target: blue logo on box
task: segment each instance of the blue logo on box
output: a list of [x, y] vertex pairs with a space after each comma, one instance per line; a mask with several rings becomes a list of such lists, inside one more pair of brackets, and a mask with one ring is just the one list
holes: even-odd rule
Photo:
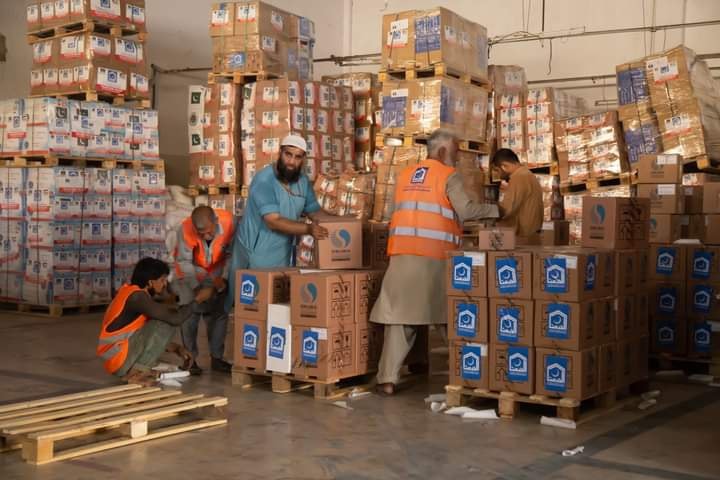
[[520, 309], [517, 307], [505, 307], [498, 309], [498, 329], [497, 334], [498, 340], [503, 342], [514, 343], [518, 341], [519, 333], [519, 323]]
[[461, 346], [461, 378], [469, 380], [481, 380], [481, 360], [482, 352], [480, 346], [468, 345]]
[[256, 358], [258, 357], [258, 351], [257, 351], [259, 340], [259, 328], [254, 325], [245, 324], [243, 327], [243, 333], [242, 354], [245, 356]]
[[512, 382], [528, 382], [529, 378], [529, 351], [528, 347], [509, 347], [508, 352], [507, 379]]
[[544, 260], [545, 280], [545, 291], [553, 293], [565, 293], [568, 291], [567, 270], [567, 262], [565, 258], [547, 258]]
[[241, 278], [240, 291], [240, 303], [247, 305], [253, 304], [259, 292], [259, 286], [255, 275], [247, 274], [242, 274]]
[[672, 275], [674, 268], [676, 256], [676, 249], [672, 248], [659, 248], [656, 260], [656, 273], [664, 275]]
[[694, 350], [697, 352], [706, 353], [711, 351], [712, 343], [712, 330], [710, 324], [706, 322], [694, 324], [693, 340]]
[[496, 278], [498, 289], [501, 294], [511, 294], [518, 293], [520, 289], [517, 267], [517, 260], [514, 258], [501, 258], [496, 260], [495, 268], [496, 274]]
[[478, 307], [477, 304], [467, 303], [459, 303], [456, 308], [456, 332], [458, 336], [465, 337], [475, 337], [477, 330]]
[[696, 279], [708, 279], [710, 276], [712, 260], [712, 253], [700, 251], [696, 251], [694, 255], [693, 262], [692, 278]]
[[301, 358], [304, 363], [312, 365], [317, 365], [318, 361], [318, 355], [319, 337], [317, 332], [310, 330], [304, 330], [302, 338], [302, 351]]
[[284, 351], [285, 347], [287, 330], [283, 328], [274, 326], [271, 329], [269, 340], [269, 356], [280, 359], [284, 359]]
[[658, 299], [657, 310], [661, 313], [673, 314], [676, 312], [677, 304], [677, 290], [673, 287], [662, 287], [658, 289]]
[[544, 364], [544, 388], [549, 391], [560, 392], [565, 392], [567, 389], [568, 363], [568, 357], [549, 355], [545, 357]]
[[547, 315], [547, 331], [546, 336], [550, 338], [565, 340], [570, 338], [570, 327], [571, 321], [570, 314], [570, 306], [566, 304], [556, 303], [548, 304]]
[[459, 290], [472, 290], [472, 260], [470, 257], [458, 256], [454, 256], [453, 262], [452, 288]]
[[713, 294], [713, 287], [706, 285], [695, 285], [693, 293], [693, 310], [695, 313], [708, 314], [710, 313]]
[[588, 255], [585, 276], [585, 290], [588, 291], [594, 290], [596, 282], [597, 272], [597, 255]]
[[676, 325], [673, 321], [667, 320], [662, 321], [658, 321], [656, 328], [657, 341], [660, 346], [668, 347], [672, 347], [675, 345], [676, 329]]

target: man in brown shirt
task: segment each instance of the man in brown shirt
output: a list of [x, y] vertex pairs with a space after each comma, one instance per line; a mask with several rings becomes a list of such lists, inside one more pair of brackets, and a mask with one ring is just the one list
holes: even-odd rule
[[499, 206], [501, 219], [497, 225], [515, 227], [519, 244], [539, 244], [544, 212], [542, 189], [534, 174], [525, 166], [521, 164], [516, 154], [511, 149], [500, 149], [494, 154], [492, 163], [501, 173], [502, 179]]

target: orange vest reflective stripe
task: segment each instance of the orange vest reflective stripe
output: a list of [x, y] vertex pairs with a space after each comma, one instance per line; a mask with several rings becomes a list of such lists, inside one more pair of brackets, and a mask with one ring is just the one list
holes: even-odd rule
[[[194, 265], [203, 269], [205, 273], [197, 273], [198, 282], [209, 276], [216, 276], [218, 272], [222, 272], [229, 254], [229, 247], [232, 243], [234, 232], [234, 218], [230, 212], [220, 209], [214, 209], [218, 223], [215, 237], [210, 246], [199, 236], [193, 225], [190, 217], [185, 220], [181, 226], [185, 245], [193, 251]], [[183, 278], [184, 274], [176, 261], [176, 273], [179, 278]], [[177, 250], [175, 257], [177, 259]]]
[[104, 360], [104, 367], [108, 373], [115, 373], [124, 363], [128, 353], [129, 338], [136, 332], [145, 325], [148, 319], [146, 315], [140, 315], [130, 323], [121, 329], [110, 332], [107, 329], [114, 320], [120, 316], [124, 309], [128, 298], [132, 294], [142, 289], [137, 286], [125, 284], [121, 287], [109, 306], [104, 316], [98, 345], [95, 353]]
[[459, 246], [462, 232], [458, 218], [446, 193], [447, 180], [456, 170], [436, 160], [428, 159], [419, 164], [404, 169], [398, 177], [395, 193], [395, 203], [390, 225], [390, 235], [388, 247], [388, 255], [415, 255], [445, 260], [447, 252]]

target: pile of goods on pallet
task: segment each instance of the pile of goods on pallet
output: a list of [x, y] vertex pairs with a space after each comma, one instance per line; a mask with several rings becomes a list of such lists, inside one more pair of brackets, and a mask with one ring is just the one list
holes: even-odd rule
[[73, 94], [87, 92], [118, 97], [127, 97], [137, 99], [150, 99], [150, 91], [145, 46], [145, 0], [87, 1], [28, 2], [27, 14], [28, 39], [32, 47], [33, 59], [31, 74], [31, 95]]

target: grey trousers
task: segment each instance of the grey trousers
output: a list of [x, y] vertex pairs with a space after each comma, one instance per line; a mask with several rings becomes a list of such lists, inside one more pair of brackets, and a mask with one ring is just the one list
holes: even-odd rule
[[222, 360], [224, 355], [228, 316], [225, 310], [226, 293], [216, 296], [202, 304], [192, 303], [192, 314], [182, 325], [181, 330], [183, 343], [186, 349], [189, 350], [194, 357], [198, 356], [197, 334], [200, 321], [204, 320], [206, 324], [209, 348], [211, 357]]
[[121, 377], [125, 375], [133, 368], [140, 370], [148, 370], [157, 365], [159, 357], [165, 352], [168, 345], [176, 333], [178, 327], [169, 324], [155, 319], [151, 319], [138, 331], [131, 336], [128, 341], [128, 354], [121, 368], [114, 372], [114, 375]]
[[[378, 383], [390, 383], [397, 384], [399, 380], [399, 373], [414, 345], [418, 336], [418, 328], [428, 328], [427, 325], [397, 325], [386, 324], [384, 328], [384, 336], [383, 347], [378, 367], [377, 380]], [[440, 335], [444, 343], [447, 344], [447, 334], [446, 325], [438, 323], [435, 327]]]

